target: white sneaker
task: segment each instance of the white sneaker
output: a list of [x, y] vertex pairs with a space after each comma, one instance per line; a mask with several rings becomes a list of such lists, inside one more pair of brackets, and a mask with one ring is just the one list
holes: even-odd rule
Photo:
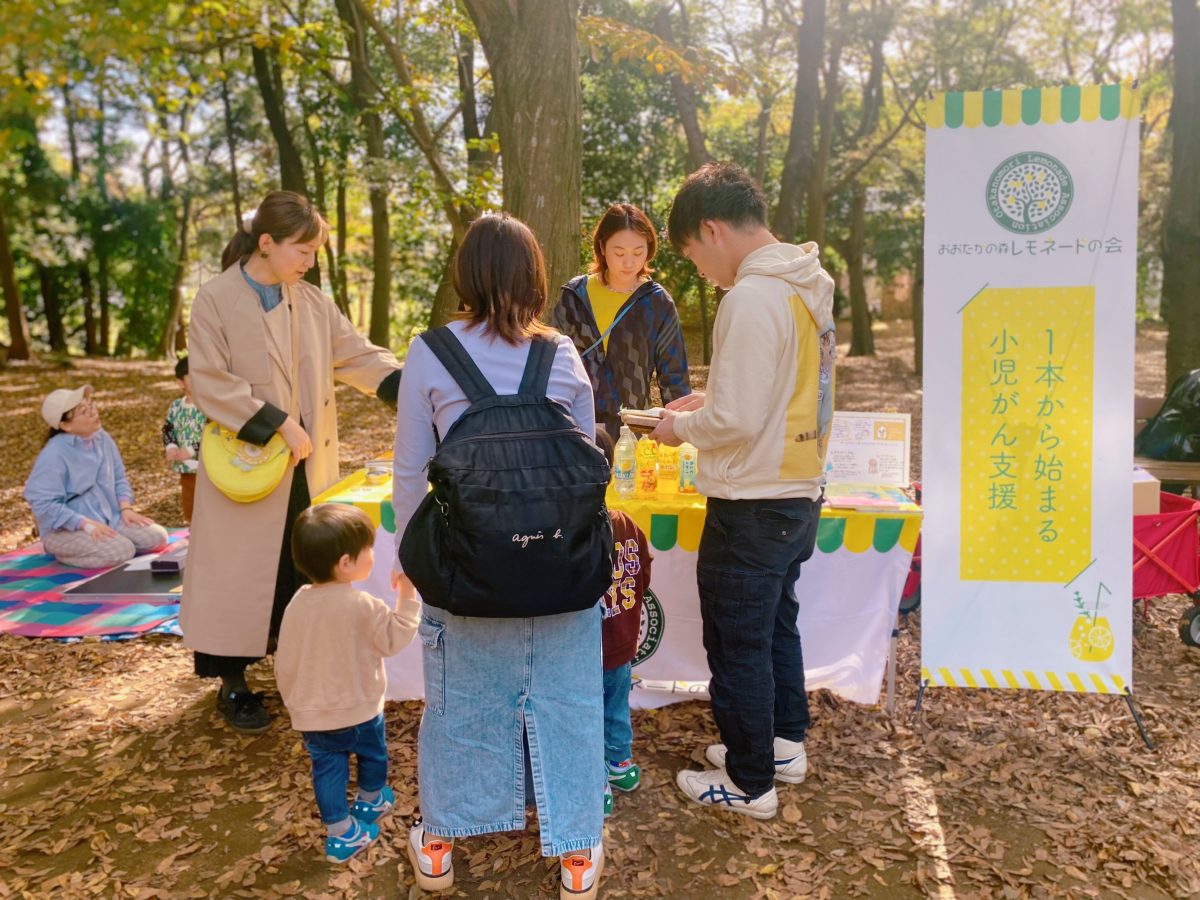
[[698, 803], [715, 808], [728, 810], [764, 820], [775, 816], [778, 805], [777, 793], [774, 787], [759, 797], [751, 798], [733, 783], [724, 769], [701, 771], [682, 770], [676, 776], [677, 785], [689, 798]]
[[408, 853], [417, 885], [426, 892], [445, 891], [453, 886], [454, 876], [452, 864], [453, 841], [425, 835], [424, 824], [419, 820], [411, 827], [408, 843]]
[[[793, 742], [778, 737], [774, 739], [774, 750], [775, 780], [786, 783], [800, 784], [805, 780], [807, 769], [807, 760], [804, 742]], [[705, 756], [708, 761], [718, 768], [725, 768], [727, 747], [720, 743], [707, 746]]]
[[603, 869], [604, 861], [603, 845], [602, 841], [587, 851], [576, 851], [560, 855], [560, 900], [592, 900], [597, 896], [599, 879]]

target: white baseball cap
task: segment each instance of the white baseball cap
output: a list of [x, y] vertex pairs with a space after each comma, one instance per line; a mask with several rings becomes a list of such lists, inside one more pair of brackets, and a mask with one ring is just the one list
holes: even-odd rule
[[94, 389], [88, 384], [74, 390], [64, 389], [58, 389], [51, 392], [44, 400], [41, 409], [42, 419], [53, 429], [58, 429], [62, 422], [63, 416], [86, 398], [91, 398]]

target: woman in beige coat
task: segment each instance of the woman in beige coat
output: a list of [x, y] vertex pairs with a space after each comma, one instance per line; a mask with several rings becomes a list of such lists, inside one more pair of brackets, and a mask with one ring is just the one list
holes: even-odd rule
[[216, 488], [200, 466], [180, 613], [185, 646], [194, 649], [196, 675], [222, 678], [216, 707], [236, 730], [254, 733], [266, 730], [270, 721], [259, 696], [245, 682], [245, 666], [272, 652], [284, 608], [304, 580], [291, 561], [290, 528], [301, 510], [339, 478], [335, 379], [395, 404], [401, 369], [392, 353], [367, 342], [321, 290], [302, 280], [327, 236], [327, 223], [303, 196], [282, 190], [268, 195], [245, 228], [232, 239], [223, 254], [223, 273], [202, 285], [192, 306], [190, 329], [190, 371], [194, 400], [206, 415], [250, 443], [264, 446], [277, 431], [290, 448], [292, 464], [279, 485], [265, 498], [251, 503], [234, 502]]

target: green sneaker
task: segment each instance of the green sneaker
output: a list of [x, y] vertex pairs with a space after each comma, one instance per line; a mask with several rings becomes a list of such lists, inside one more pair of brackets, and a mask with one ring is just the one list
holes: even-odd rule
[[614, 806], [614, 797], [610, 786], [606, 784], [603, 799], [603, 810], [605, 818], [611, 816]]
[[632, 758], [622, 762], [616, 763], [607, 761], [608, 781], [613, 788], [625, 792], [630, 792], [636, 789], [640, 783], [640, 767], [632, 762]]

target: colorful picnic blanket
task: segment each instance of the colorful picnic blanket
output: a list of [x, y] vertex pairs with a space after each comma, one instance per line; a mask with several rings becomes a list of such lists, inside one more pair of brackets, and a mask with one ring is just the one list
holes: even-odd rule
[[[150, 633], [181, 634], [178, 625], [179, 597], [175, 594], [156, 595], [108, 596], [92, 600], [63, 597], [66, 589], [105, 570], [83, 570], [64, 566], [43, 551], [41, 542], [0, 555], [0, 632], [30, 637], [76, 640], [86, 637], [98, 637], [105, 640], [127, 639]], [[187, 531], [171, 532], [171, 542], [186, 536]]]

